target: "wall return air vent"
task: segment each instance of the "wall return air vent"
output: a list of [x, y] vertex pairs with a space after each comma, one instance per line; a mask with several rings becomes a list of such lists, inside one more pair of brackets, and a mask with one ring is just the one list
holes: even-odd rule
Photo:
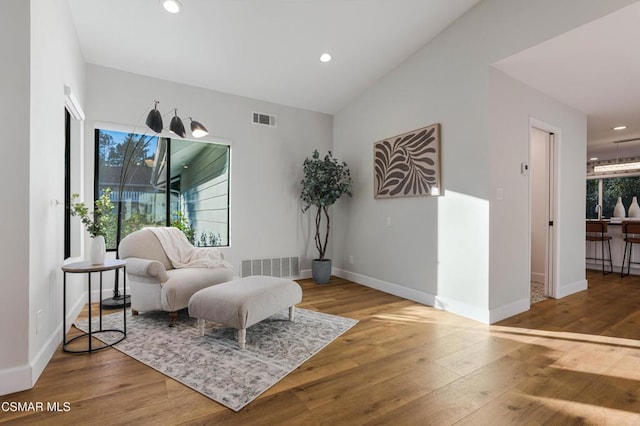
[[252, 259], [242, 260], [241, 263], [240, 276], [245, 277], [253, 275], [263, 275], [275, 277], [296, 277], [300, 275], [299, 264], [299, 258], [297, 257], [270, 258], [260, 259]]
[[276, 127], [276, 116], [257, 112], [253, 112], [252, 115], [252, 120], [253, 124], [263, 125], [272, 127]]

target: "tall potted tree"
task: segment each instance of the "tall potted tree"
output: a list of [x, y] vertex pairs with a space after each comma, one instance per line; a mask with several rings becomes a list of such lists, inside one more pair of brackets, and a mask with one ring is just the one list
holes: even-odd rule
[[[304, 178], [301, 182], [302, 188], [300, 197], [303, 203], [303, 213], [313, 206], [317, 208], [315, 219], [315, 244], [319, 254], [318, 258], [312, 261], [312, 273], [315, 283], [323, 284], [329, 282], [331, 271], [331, 260], [325, 258], [330, 230], [330, 217], [327, 209], [332, 205], [343, 195], [351, 197], [352, 183], [349, 168], [345, 162], [340, 162], [332, 156], [331, 151], [321, 159], [317, 150], [313, 151], [312, 158], [305, 158], [303, 165]], [[326, 222], [324, 235], [320, 235], [323, 216]]]

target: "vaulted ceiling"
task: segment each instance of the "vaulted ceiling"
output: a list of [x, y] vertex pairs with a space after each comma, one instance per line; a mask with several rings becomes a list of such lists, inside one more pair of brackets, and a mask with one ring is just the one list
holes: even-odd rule
[[[374, 82], [392, 70], [473, 6], [479, 0], [180, 0], [183, 6], [181, 13], [173, 15], [166, 12], [158, 0], [68, 0], [85, 60], [90, 63], [233, 94], [331, 114], [338, 112]], [[496, 67], [529, 85], [587, 114], [588, 122], [589, 155], [617, 155], [615, 148], [640, 154], [640, 141], [613, 145], [616, 140], [640, 137], [640, 1], [630, 6], [496, 63]], [[321, 63], [319, 57], [326, 51], [334, 57], [330, 63]], [[615, 132], [611, 128], [621, 124], [628, 125], [626, 130]]]
[[[68, 0], [85, 60], [90, 63], [191, 85], [326, 113], [336, 113], [360, 93], [407, 58], [473, 6], [479, 0], [180, 0], [183, 6], [182, 11], [174, 16], [162, 8], [159, 0]], [[320, 63], [319, 56], [325, 52], [331, 53], [333, 60], [328, 63]]]

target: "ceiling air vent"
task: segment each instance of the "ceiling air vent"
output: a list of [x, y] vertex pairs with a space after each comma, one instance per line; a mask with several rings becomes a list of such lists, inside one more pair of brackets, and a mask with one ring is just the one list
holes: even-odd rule
[[253, 112], [253, 117], [252, 122], [255, 124], [264, 125], [272, 127], [276, 127], [276, 117], [275, 115], [271, 115], [255, 112]]

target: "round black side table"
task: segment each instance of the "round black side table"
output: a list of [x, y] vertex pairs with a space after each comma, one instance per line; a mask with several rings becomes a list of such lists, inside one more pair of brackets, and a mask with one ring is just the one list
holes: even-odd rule
[[[122, 260], [109, 260], [102, 264], [95, 265], [88, 261], [72, 263], [62, 267], [63, 274], [63, 351], [71, 353], [89, 353], [110, 347], [122, 341], [126, 336], [126, 306], [123, 305], [123, 329], [103, 329], [102, 322], [102, 304], [100, 304], [99, 313], [99, 330], [92, 330], [92, 318], [91, 299], [92, 280], [91, 277], [92, 273], [100, 273], [99, 288], [102, 295], [102, 272], [114, 270], [117, 275], [120, 269], [124, 270], [123, 291], [124, 297], [126, 297], [126, 261]], [[83, 273], [87, 274], [88, 280], [88, 332], [85, 332], [68, 340], [66, 336], [66, 277], [67, 273]], [[96, 348], [92, 347], [92, 337], [98, 334], [108, 332], [122, 333], [122, 337], [111, 343]], [[88, 348], [84, 350], [67, 349], [67, 345], [76, 340], [84, 337], [88, 337]]]

